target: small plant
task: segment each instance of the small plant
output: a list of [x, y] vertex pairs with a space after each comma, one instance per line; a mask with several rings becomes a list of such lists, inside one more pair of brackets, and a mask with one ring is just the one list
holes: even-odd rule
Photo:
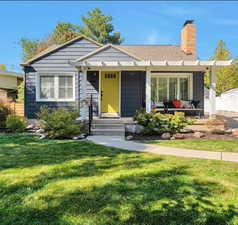
[[161, 134], [165, 132], [169, 132], [174, 133], [182, 131], [180, 130], [189, 125], [193, 124], [193, 120], [190, 120], [185, 117], [184, 113], [180, 112], [176, 112], [173, 116], [173, 114], [165, 114], [150, 112], [152, 113], [146, 113], [145, 109], [141, 109], [136, 112], [134, 119], [136, 121], [145, 128], [144, 130], [144, 134], [152, 135], [155, 134]]
[[8, 115], [10, 115], [11, 111], [9, 108], [2, 103], [0, 101], [0, 128], [5, 128], [6, 126], [6, 120]]
[[7, 128], [12, 132], [16, 133], [20, 133], [24, 131], [26, 128], [26, 126], [27, 124], [25, 119], [13, 114], [9, 115], [8, 114], [6, 121], [6, 128]]
[[39, 118], [41, 123], [41, 128], [45, 130], [45, 134], [48, 138], [53, 139], [60, 139], [71, 138], [81, 133], [81, 129], [83, 125], [82, 123], [77, 123], [76, 119], [80, 116], [78, 111], [70, 111], [62, 107], [51, 111], [48, 107], [41, 107], [40, 112], [38, 115]]

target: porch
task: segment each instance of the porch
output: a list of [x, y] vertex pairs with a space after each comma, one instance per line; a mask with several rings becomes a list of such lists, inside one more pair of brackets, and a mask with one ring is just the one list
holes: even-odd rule
[[[214, 118], [216, 109], [215, 103], [216, 71], [217, 68], [230, 65], [232, 61], [200, 61], [158, 61], [154, 62], [150, 61], [119, 62], [91, 61], [78, 62], [74, 64], [81, 73], [81, 93], [80, 103], [81, 115], [85, 120], [88, 115], [88, 106], [83, 103], [88, 102], [91, 94], [93, 97], [94, 115], [100, 117], [132, 117], [137, 109], [144, 107], [148, 113], [154, 109], [154, 105], [157, 104], [156, 108], [161, 112], [161, 102], [174, 100], [189, 101], [195, 101], [199, 102], [197, 107], [202, 114], [204, 113], [204, 73], [209, 70], [211, 79], [210, 100], [210, 109], [209, 116]], [[193, 111], [191, 110], [183, 110], [186, 111]]]

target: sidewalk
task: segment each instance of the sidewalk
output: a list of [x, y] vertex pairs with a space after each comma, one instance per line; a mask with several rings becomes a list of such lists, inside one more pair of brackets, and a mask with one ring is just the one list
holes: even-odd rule
[[147, 144], [139, 143], [132, 141], [127, 141], [123, 138], [125, 137], [117, 136], [90, 136], [86, 139], [95, 143], [100, 144], [107, 146], [114, 147], [126, 150], [154, 153], [154, 154], [167, 155], [179, 156], [183, 157], [200, 158], [218, 160], [237, 162], [238, 162], [238, 153], [220, 152], [205, 151], [197, 150], [168, 147], [160, 146], [153, 144]]

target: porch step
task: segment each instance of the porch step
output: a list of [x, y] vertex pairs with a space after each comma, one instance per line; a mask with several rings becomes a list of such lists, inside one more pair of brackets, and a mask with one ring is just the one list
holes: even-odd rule
[[93, 119], [93, 124], [124, 124], [132, 121], [132, 119], [130, 118], [120, 119], [122, 118], [114, 119], [104, 118], [100, 118], [98, 119]]
[[92, 129], [92, 135], [108, 136], [124, 136], [125, 134], [125, 129]]
[[113, 129], [124, 129], [124, 124], [118, 123], [110, 123], [112, 124], [105, 123], [107, 124], [99, 123], [93, 124], [95, 123], [92, 124], [92, 129], [102, 129], [106, 130], [110, 129], [108, 130]]

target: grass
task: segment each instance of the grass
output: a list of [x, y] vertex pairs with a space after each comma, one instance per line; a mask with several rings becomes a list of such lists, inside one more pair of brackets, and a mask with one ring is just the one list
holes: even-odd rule
[[132, 152], [106, 147], [83, 141], [60, 141], [40, 140], [33, 136], [0, 134], [0, 225], [116, 225], [215, 225], [233, 225], [238, 224], [238, 164], [226, 162], [200, 159], [193, 159], [155, 155], [147, 153]]
[[224, 152], [238, 152], [238, 140], [226, 139], [205, 139], [207, 140], [202, 139], [190, 140], [187, 139], [183, 140], [173, 140], [147, 141], [144, 143], [157, 144], [163, 146], [175, 147], [180, 148], [188, 149], [201, 150]]

